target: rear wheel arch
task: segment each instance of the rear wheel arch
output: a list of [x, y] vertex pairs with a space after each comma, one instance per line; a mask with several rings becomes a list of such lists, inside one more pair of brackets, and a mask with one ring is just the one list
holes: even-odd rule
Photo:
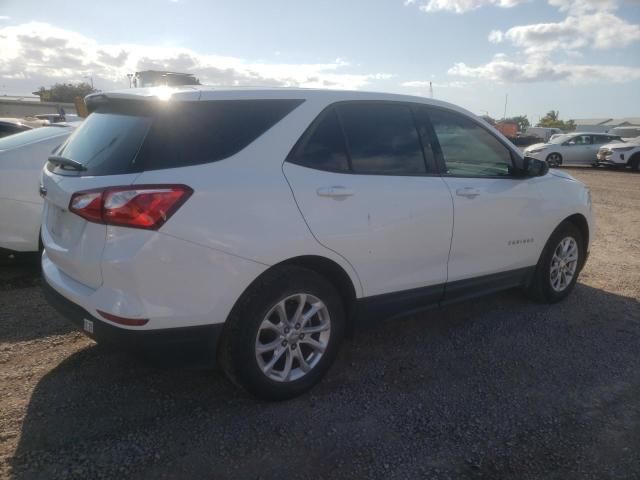
[[263, 272], [249, 284], [236, 301], [229, 315], [231, 317], [238, 306], [255, 288], [257, 285], [272, 276], [276, 276], [280, 270], [289, 266], [296, 266], [313, 272], [319, 275], [329, 282], [336, 290], [341, 298], [346, 316], [347, 324], [347, 335], [352, 334], [353, 322], [353, 318], [355, 314], [357, 293], [353, 281], [345, 269], [336, 262], [326, 257], [315, 255], [304, 255], [290, 258], [271, 266]]

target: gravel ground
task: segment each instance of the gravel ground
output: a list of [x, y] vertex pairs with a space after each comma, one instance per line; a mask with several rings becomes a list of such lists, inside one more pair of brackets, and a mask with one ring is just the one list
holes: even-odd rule
[[219, 373], [194, 369], [160, 369], [127, 355], [104, 350], [74, 330], [43, 301], [35, 269], [25, 266], [2, 267], [0, 279], [0, 476], [19, 478], [356, 478], [397, 478], [574, 479], [640, 478], [640, 213], [640, 174], [575, 168], [570, 172], [591, 186], [599, 228], [590, 259], [573, 296], [554, 306], [531, 304], [516, 290], [385, 324], [363, 332], [345, 343], [338, 361], [323, 382], [309, 394], [285, 403], [261, 403], [234, 389]]

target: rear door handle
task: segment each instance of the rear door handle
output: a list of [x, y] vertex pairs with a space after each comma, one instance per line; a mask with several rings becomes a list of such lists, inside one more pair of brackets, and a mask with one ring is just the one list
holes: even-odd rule
[[354, 195], [353, 189], [343, 186], [331, 186], [329, 187], [324, 187], [318, 188], [317, 192], [318, 196], [325, 197], [339, 198], [343, 198]]
[[471, 187], [465, 187], [456, 190], [456, 195], [472, 199], [480, 195], [480, 191], [478, 189]]

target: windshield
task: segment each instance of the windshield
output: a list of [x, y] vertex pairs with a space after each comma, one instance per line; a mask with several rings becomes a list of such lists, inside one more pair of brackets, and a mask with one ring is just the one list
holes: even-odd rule
[[562, 134], [564, 135], [553, 136], [556, 138], [552, 138], [549, 142], [549, 143], [554, 144], [560, 144], [565, 142], [571, 139], [573, 135], [566, 134]]
[[56, 136], [68, 134], [69, 130], [68, 127], [42, 127], [15, 134], [6, 137], [0, 138], [0, 150], [8, 150]]
[[151, 123], [150, 117], [119, 114], [113, 113], [92, 113], [58, 150], [57, 154], [81, 163], [94, 174], [100, 174], [121, 173], [127, 169], [146, 135]]

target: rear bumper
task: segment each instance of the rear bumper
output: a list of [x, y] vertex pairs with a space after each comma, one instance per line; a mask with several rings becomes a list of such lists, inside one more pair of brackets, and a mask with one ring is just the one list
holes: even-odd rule
[[49, 285], [45, 280], [43, 284], [44, 295], [47, 301], [62, 315], [82, 330], [86, 335], [102, 344], [106, 344], [120, 350], [149, 353], [162, 351], [166, 353], [170, 351], [179, 354], [185, 354], [190, 357], [194, 356], [200, 359], [214, 362], [218, 343], [224, 324], [217, 324], [149, 330], [136, 330], [120, 328], [99, 319], [75, 303], [69, 300]]

